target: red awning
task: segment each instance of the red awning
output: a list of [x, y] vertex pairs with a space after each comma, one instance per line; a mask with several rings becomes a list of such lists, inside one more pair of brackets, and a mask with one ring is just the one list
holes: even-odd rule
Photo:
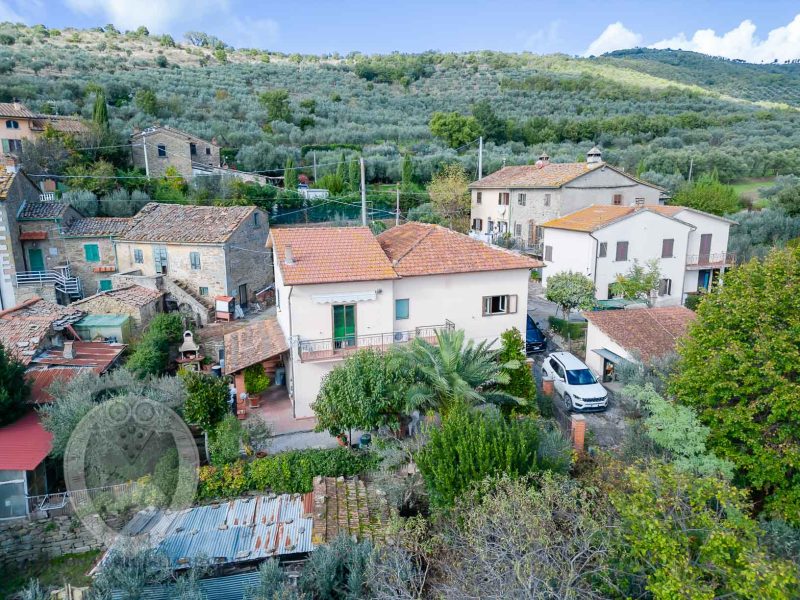
[[43, 428], [37, 414], [32, 411], [15, 422], [0, 429], [0, 470], [16, 470], [33, 471], [45, 459], [52, 447], [52, 435]]
[[22, 241], [27, 241], [46, 240], [48, 237], [48, 233], [45, 231], [26, 231], [20, 233], [19, 239]]

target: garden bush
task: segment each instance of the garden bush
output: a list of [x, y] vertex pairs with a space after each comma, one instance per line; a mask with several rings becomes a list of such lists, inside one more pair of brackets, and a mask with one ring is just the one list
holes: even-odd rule
[[548, 321], [550, 328], [564, 338], [571, 337], [571, 339], [577, 339], [585, 337], [587, 328], [587, 324], [584, 322], [572, 322], [552, 316], [548, 316]]
[[223, 419], [228, 412], [228, 406], [229, 388], [226, 380], [201, 373], [189, 371], [181, 372], [187, 391], [187, 397], [184, 407], [184, 419], [189, 423], [198, 425], [207, 431]]
[[274, 493], [306, 493], [312, 490], [314, 477], [319, 476], [335, 477], [356, 475], [368, 471], [377, 465], [377, 457], [371, 453], [344, 448], [326, 449], [294, 450], [254, 460], [248, 463], [241, 461], [219, 467], [201, 467], [200, 472], [198, 494], [198, 498], [217, 498], [232, 497], [248, 491], [268, 491]]
[[269, 387], [270, 383], [269, 377], [265, 372], [263, 365], [261, 363], [257, 363], [248, 367], [244, 371], [244, 380], [246, 392], [249, 394], [257, 395], [263, 392]]
[[134, 350], [126, 364], [127, 368], [138, 376], [142, 377], [164, 373], [169, 368], [170, 345], [176, 344], [182, 339], [183, 325], [180, 315], [175, 313], [157, 315], [151, 322], [141, 339], [136, 345]]
[[234, 462], [241, 457], [241, 443], [244, 431], [240, 422], [234, 415], [228, 413], [210, 432], [208, 441], [209, 459], [213, 466], [220, 466]]

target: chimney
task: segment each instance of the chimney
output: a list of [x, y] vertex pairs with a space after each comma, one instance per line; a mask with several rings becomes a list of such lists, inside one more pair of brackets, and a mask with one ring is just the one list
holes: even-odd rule
[[602, 161], [602, 153], [598, 147], [594, 145], [587, 153], [587, 163], [594, 166], [599, 165]]
[[285, 249], [285, 253], [284, 262], [287, 265], [292, 265], [294, 264], [294, 260], [292, 247], [291, 245], [287, 245]]
[[63, 358], [71, 360], [75, 359], [74, 342], [72, 341], [65, 341], [63, 351]]
[[542, 162], [542, 166], [546, 166], [550, 163], [550, 159], [549, 155], [545, 152], [543, 152], [538, 158], [538, 162]]
[[13, 103], [13, 107], [15, 110], [19, 110], [21, 109], [21, 105], [17, 99], [14, 99]]

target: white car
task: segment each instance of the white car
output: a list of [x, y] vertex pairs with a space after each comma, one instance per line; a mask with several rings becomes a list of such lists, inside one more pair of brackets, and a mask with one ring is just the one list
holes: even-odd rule
[[569, 352], [554, 352], [547, 356], [542, 366], [543, 377], [552, 379], [556, 393], [562, 397], [566, 411], [584, 411], [601, 411], [606, 409], [608, 405], [608, 392], [597, 380], [586, 364]]

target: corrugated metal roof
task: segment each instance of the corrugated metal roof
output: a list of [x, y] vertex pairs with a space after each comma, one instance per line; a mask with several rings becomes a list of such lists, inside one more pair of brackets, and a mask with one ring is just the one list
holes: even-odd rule
[[124, 325], [130, 318], [128, 315], [110, 314], [89, 314], [80, 321], [75, 324], [75, 328], [88, 327], [116, 327]]
[[[259, 584], [259, 572], [254, 570], [249, 572], [200, 580], [198, 585], [202, 593], [210, 600], [242, 600], [248, 589], [257, 588]], [[158, 585], [145, 587], [142, 591], [140, 596], [141, 600], [173, 600], [176, 596], [176, 589], [174, 585]], [[111, 596], [113, 600], [124, 600], [128, 597], [122, 590], [113, 590]]]
[[153, 509], [140, 512], [132, 518], [123, 531], [128, 536], [147, 536], [152, 546], [164, 552], [175, 568], [185, 567], [199, 557], [206, 557], [218, 565], [241, 563], [284, 555], [311, 552], [315, 547], [312, 541], [312, 517], [305, 508], [310, 504], [302, 494], [284, 494], [237, 499], [220, 504], [202, 506], [176, 511]]
[[[52, 434], [44, 429], [36, 412], [32, 411], [13, 423], [0, 428], [0, 470], [19, 471], [32, 471], [46, 458], [52, 446]], [[310, 526], [309, 528], [309, 541], [310, 539]]]

